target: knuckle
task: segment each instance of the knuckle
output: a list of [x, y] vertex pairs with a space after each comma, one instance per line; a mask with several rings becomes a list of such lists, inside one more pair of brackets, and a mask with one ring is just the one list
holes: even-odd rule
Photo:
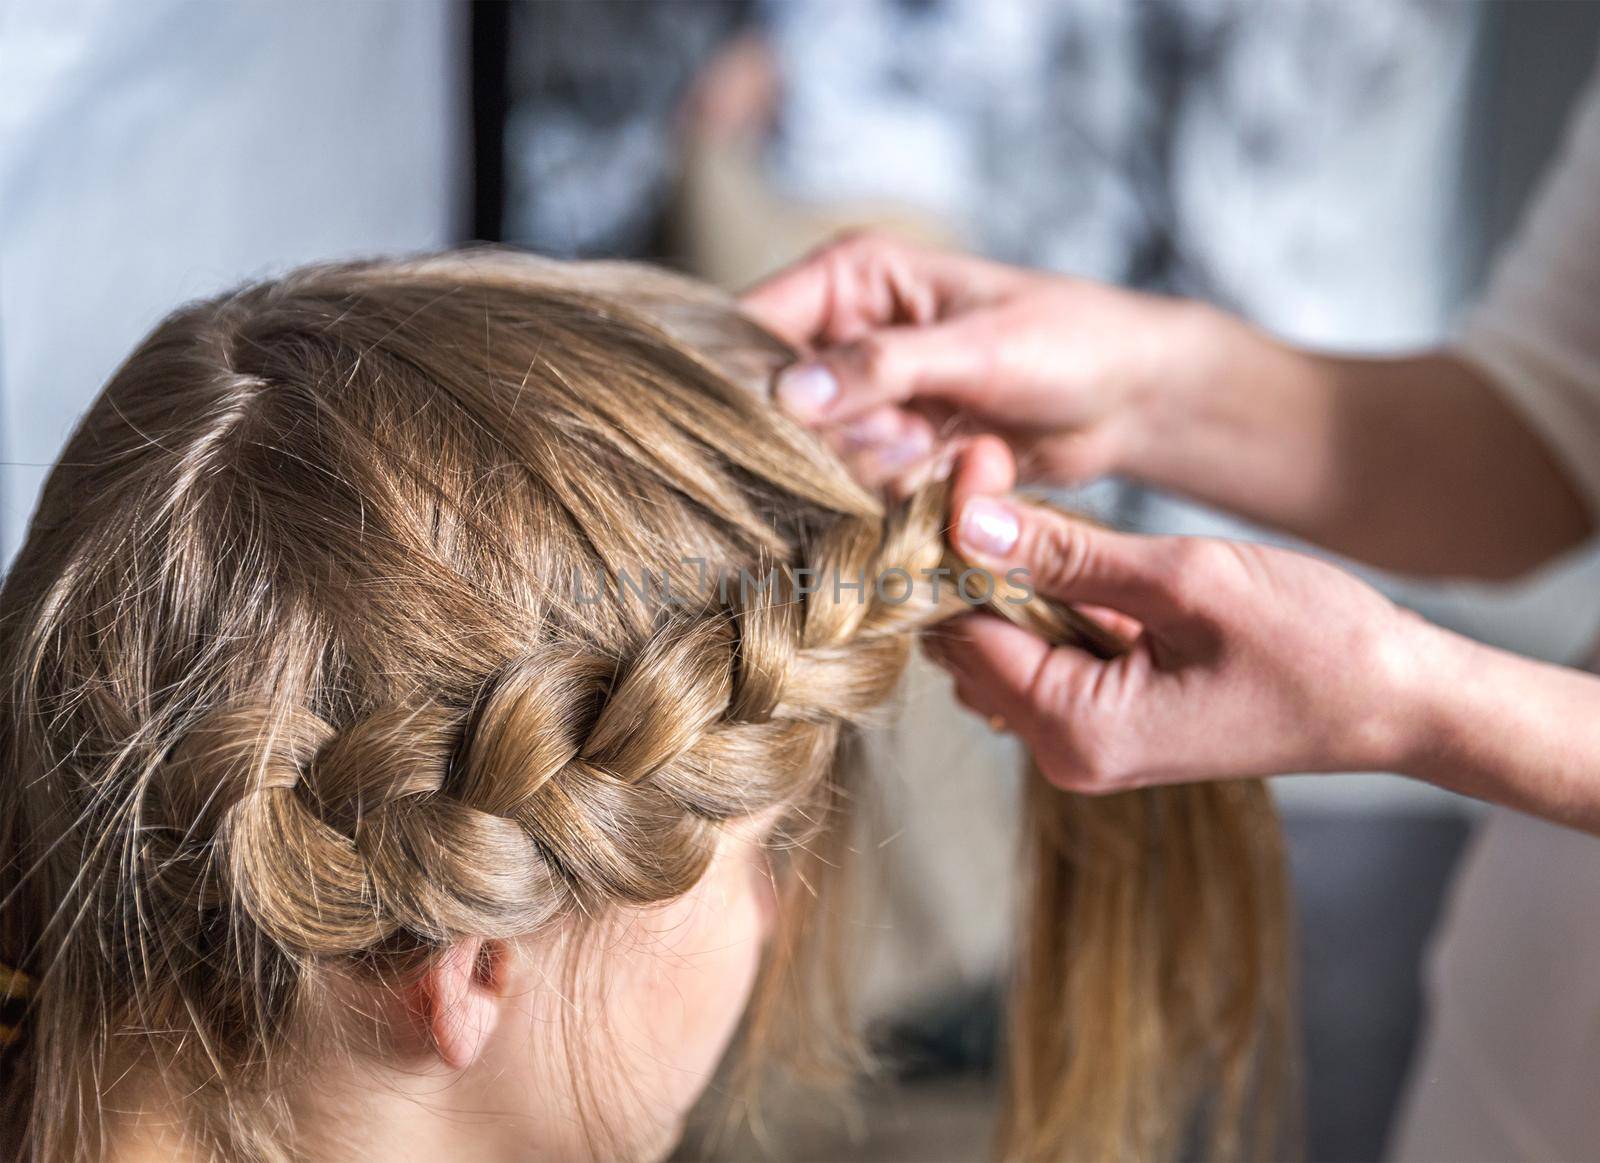
[[1106, 741], [1089, 729], [1080, 728], [1054, 737], [1036, 758], [1041, 771], [1051, 784], [1079, 794], [1100, 795], [1119, 790], [1122, 783], [1122, 768]]
[[1129, 770], [1123, 734], [1114, 722], [1101, 717], [1091, 726], [1086, 726], [1079, 739], [1085, 777], [1092, 786], [1106, 786], [1118, 784]]
[[864, 337], [853, 346], [852, 359], [858, 373], [868, 382], [879, 384], [890, 383], [894, 372], [894, 347], [878, 334], [871, 334]]
[[1081, 734], [1073, 730], [1075, 722], [1075, 711], [1085, 704], [1080, 673], [1063, 664], [1064, 655], [1053, 651], [1046, 655], [1030, 677], [1025, 693], [1027, 703], [1038, 717], [1060, 735], [1070, 737]]
[[1181, 612], [1196, 612], [1208, 596], [1214, 594], [1221, 583], [1224, 571], [1217, 544], [1211, 541], [1192, 537], [1174, 537], [1155, 561], [1154, 581], [1171, 604]]
[[1161, 571], [1165, 580], [1173, 584], [1205, 573], [1213, 568], [1214, 563], [1211, 544], [1200, 539], [1189, 537], [1174, 537], [1167, 544], [1164, 552], [1161, 556]]
[[1101, 794], [1125, 788], [1137, 767], [1140, 732], [1135, 726], [1139, 719], [1130, 715], [1130, 704], [1115, 683], [1108, 683], [1103, 668], [1041, 667], [1029, 692], [1029, 702], [1043, 725], [1036, 754], [1040, 766], [1052, 783], [1086, 794]]
[[1086, 528], [1065, 519], [1048, 518], [1032, 523], [1022, 553], [1032, 564], [1041, 585], [1061, 590], [1068, 590], [1091, 570], [1096, 551]]
[[838, 233], [826, 246], [826, 253], [854, 259], [879, 255], [894, 250], [898, 243], [893, 235], [879, 227], [849, 227]]
[[1076, 790], [1097, 785], [1113, 776], [1113, 736], [1107, 732], [1101, 713], [1084, 714], [1082, 709], [1094, 705], [1092, 686], [1081, 669], [1061, 664], [1067, 656], [1052, 652], [1033, 675], [1026, 692], [1026, 703], [1039, 729], [1035, 756], [1040, 768], [1053, 783]]

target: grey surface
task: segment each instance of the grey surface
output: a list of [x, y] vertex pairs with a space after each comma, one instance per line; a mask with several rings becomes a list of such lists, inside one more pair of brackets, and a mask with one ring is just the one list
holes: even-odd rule
[[1307, 1158], [1316, 1163], [1378, 1160], [1382, 1153], [1418, 1035], [1422, 1003], [1419, 967], [1454, 866], [1471, 828], [1465, 816], [1439, 813], [1379, 814], [1318, 812], [1287, 820], [1292, 877], [1296, 896], [1306, 1099]]

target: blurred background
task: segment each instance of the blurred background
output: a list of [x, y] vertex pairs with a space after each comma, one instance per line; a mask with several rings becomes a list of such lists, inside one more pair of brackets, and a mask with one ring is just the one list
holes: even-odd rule
[[[1600, 5], [1543, 0], [704, 0], [384, 1], [0, 0], [0, 562], [20, 541], [41, 480], [75, 417], [133, 343], [177, 302], [306, 261], [493, 240], [557, 255], [655, 259], [736, 289], [846, 227], [873, 224], [1037, 267], [1212, 299], [1297, 342], [1350, 351], [1396, 351], [1444, 338], [1557, 145], [1562, 121], [1600, 46]], [[940, 678], [916, 674], [900, 728], [876, 742], [891, 842], [884, 844], [862, 1001], [883, 1065], [853, 1113], [773, 1097], [766, 1136], [790, 1159], [960, 1160], [985, 1158], [997, 1058], [996, 1018], [1009, 924], [1015, 755], [983, 727], [954, 714]], [[1378, 1159], [1397, 1130], [1426, 1008], [1427, 951], [1475, 815], [1471, 805], [1413, 783], [1366, 775], [1278, 780], [1298, 897], [1308, 1156], [1317, 1161]], [[1585, 656], [1600, 628], [1600, 559], [1585, 553], [1512, 587], [1381, 585], [1432, 618], [1503, 646], [1566, 662]], [[1070, 499], [1122, 525], [1153, 530], [1260, 535], [1186, 504], [1109, 481]], [[682, 1157], [751, 1158], [757, 1144], [708, 1122], [686, 1141]]]

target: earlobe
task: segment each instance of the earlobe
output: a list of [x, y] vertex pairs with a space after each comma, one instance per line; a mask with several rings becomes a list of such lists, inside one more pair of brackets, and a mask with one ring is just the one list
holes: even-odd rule
[[478, 1060], [499, 1018], [505, 950], [501, 944], [476, 938], [456, 942], [438, 955], [417, 984], [414, 1010], [425, 1029], [434, 1051], [445, 1064], [454, 1069], [464, 1069]]

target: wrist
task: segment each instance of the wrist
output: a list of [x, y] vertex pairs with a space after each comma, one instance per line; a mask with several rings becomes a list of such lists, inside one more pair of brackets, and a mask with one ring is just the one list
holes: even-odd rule
[[1472, 678], [1484, 667], [1487, 650], [1475, 642], [1437, 626], [1408, 611], [1398, 611], [1403, 628], [1388, 644], [1386, 662], [1379, 668], [1385, 679], [1380, 685], [1382, 748], [1370, 767], [1415, 777], [1444, 787], [1460, 765], [1456, 758], [1463, 720], [1469, 716], [1465, 698]]

